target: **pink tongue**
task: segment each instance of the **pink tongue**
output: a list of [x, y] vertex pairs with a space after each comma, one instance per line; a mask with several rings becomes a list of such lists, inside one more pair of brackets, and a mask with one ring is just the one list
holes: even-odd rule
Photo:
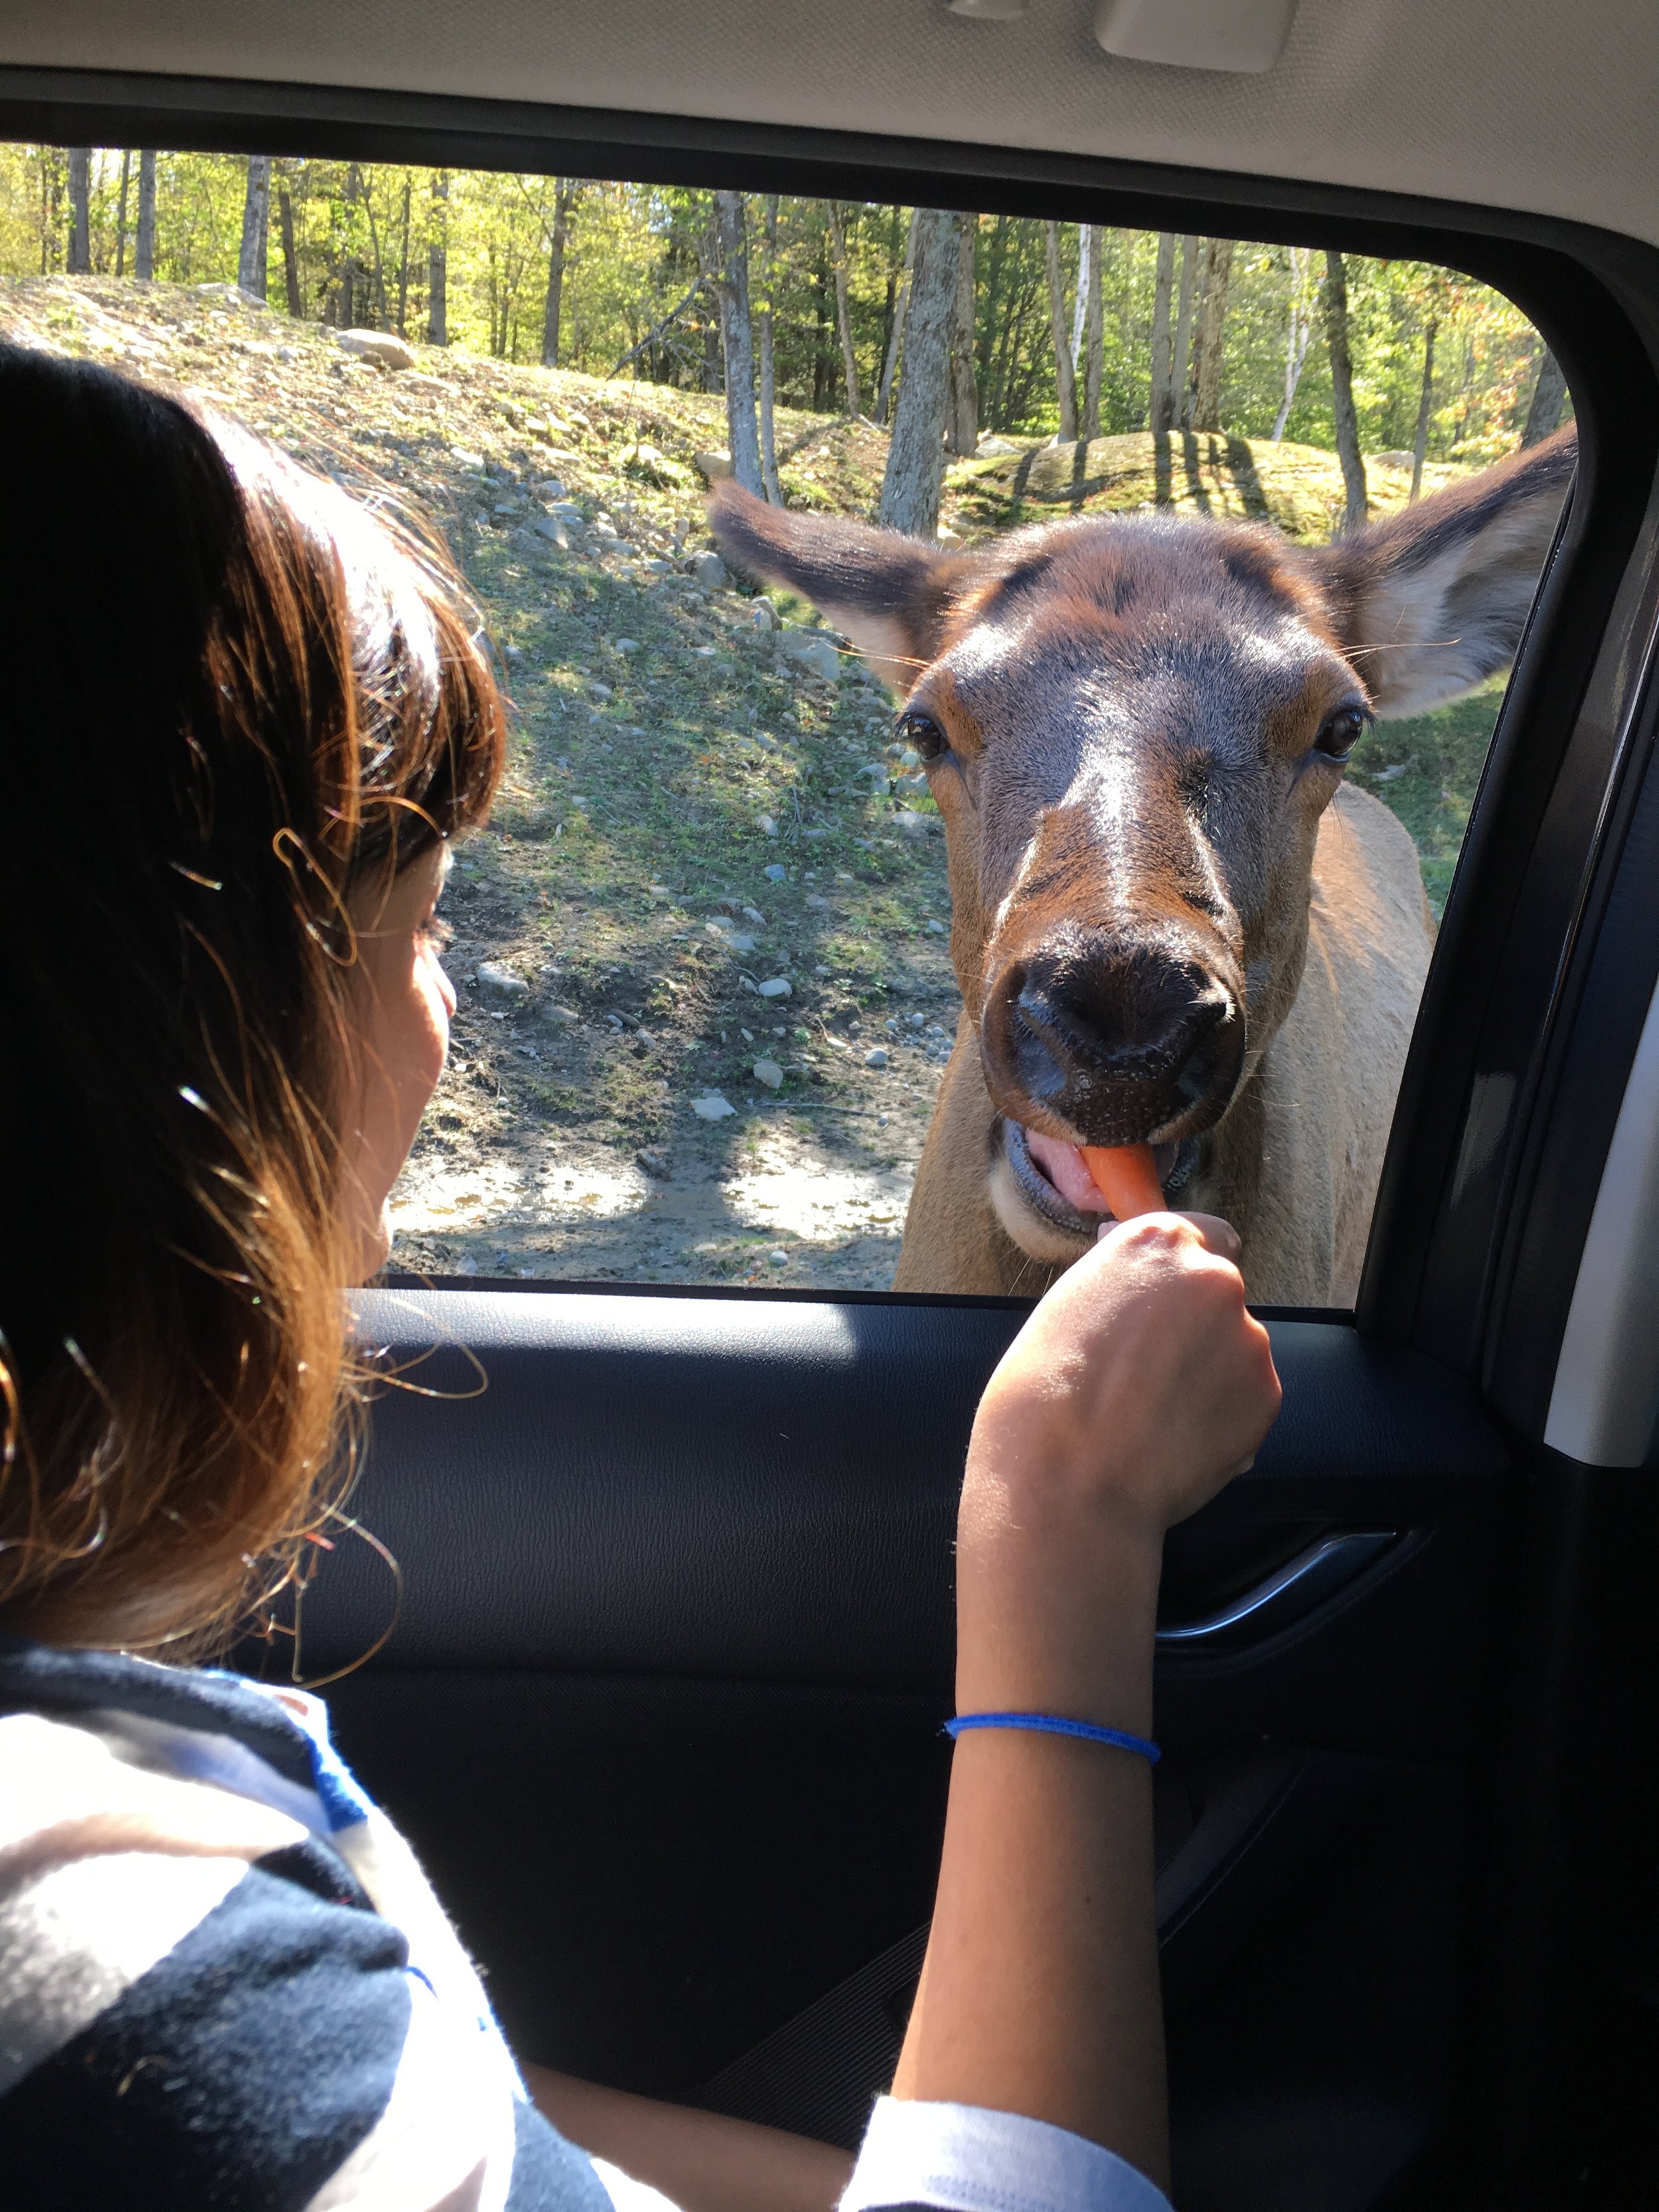
[[1079, 1149], [1027, 1129], [1026, 1142], [1030, 1155], [1056, 1189], [1078, 1212], [1103, 1214], [1109, 1213], [1108, 1203], [1096, 1186]]

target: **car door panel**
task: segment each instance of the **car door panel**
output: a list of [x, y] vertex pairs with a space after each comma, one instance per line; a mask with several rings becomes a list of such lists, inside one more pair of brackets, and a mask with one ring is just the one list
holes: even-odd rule
[[[975, 1400], [1024, 1313], [1014, 1302], [396, 1288], [362, 1295], [357, 1331], [383, 1374], [350, 1516], [398, 1560], [402, 1605], [383, 1644], [328, 1690], [342, 1747], [413, 1837], [479, 1958], [510, 2033], [526, 2056], [629, 2087], [851, 2139], [896, 2052], [932, 1893], [948, 1774], [953, 1510]], [[1270, 1320], [1286, 1408], [1254, 1468], [1169, 1541], [1165, 1632], [1231, 1613], [1286, 1567], [1346, 1536], [1374, 1538], [1304, 1605], [1159, 1651], [1159, 1890], [1177, 2132], [1189, 2204], [1282, 2203], [1237, 2135], [1261, 2130], [1262, 2099], [1299, 2111], [1341, 2093], [1376, 2106], [1376, 2125], [1334, 2131], [1352, 2154], [1316, 2205], [1356, 2203], [1376, 2132], [1419, 2148], [1450, 2091], [1462, 1897], [1492, 1633], [1515, 1505], [1508, 1451], [1465, 1384], [1413, 1352], [1367, 1343], [1339, 1321]], [[348, 1668], [386, 1632], [397, 1593], [380, 1552], [342, 1528], [303, 1602], [298, 1666], [306, 1680]], [[1206, 2021], [1258, 2018], [1249, 2126]], [[1334, 1953], [1346, 1960], [1334, 1987], [1366, 1991], [1358, 2008], [1325, 1991]]]

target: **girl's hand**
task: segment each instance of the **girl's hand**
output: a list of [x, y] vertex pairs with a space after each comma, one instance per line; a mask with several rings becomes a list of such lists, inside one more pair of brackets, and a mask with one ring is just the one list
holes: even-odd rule
[[[1235, 1232], [1217, 1218], [1158, 1213], [1115, 1226], [1050, 1290], [1016, 1339], [987, 1387], [975, 1425], [959, 1519], [959, 1693], [963, 1707], [1058, 1698], [1053, 1709], [1133, 1726], [1120, 1711], [1091, 1712], [1111, 1676], [1140, 1711], [1136, 1681], [1150, 1678], [1151, 1630], [1164, 1531], [1205, 1504], [1255, 1451], [1277, 1414], [1281, 1394], [1265, 1329], [1247, 1314]], [[1144, 1639], [1145, 1662], [1127, 1663]]]

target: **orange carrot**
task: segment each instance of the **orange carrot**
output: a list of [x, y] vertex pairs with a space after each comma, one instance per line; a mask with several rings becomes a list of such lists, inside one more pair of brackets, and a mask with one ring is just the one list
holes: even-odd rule
[[1145, 1143], [1117, 1146], [1081, 1146], [1081, 1154], [1093, 1180], [1114, 1215], [1120, 1222], [1149, 1212], [1164, 1210], [1166, 1203], [1154, 1163], [1152, 1148]]

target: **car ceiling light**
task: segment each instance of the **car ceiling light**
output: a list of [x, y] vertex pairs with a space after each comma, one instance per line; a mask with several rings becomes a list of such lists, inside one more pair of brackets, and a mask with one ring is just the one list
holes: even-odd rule
[[948, 10], [961, 16], [976, 20], [1005, 21], [1021, 19], [1026, 15], [1028, 0], [946, 0]]
[[1272, 68], [1282, 52], [1295, 11], [1296, 0], [1099, 0], [1096, 20], [1097, 40], [1109, 52], [1126, 58], [1217, 71], [1261, 73]]

